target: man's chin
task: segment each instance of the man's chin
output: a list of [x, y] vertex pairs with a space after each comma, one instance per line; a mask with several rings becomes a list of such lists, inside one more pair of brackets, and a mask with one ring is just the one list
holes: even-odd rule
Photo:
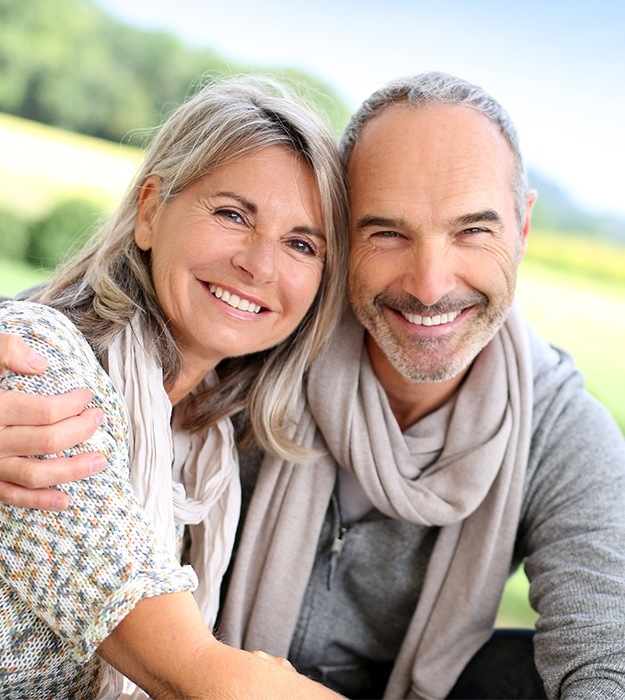
[[440, 383], [449, 381], [456, 378], [465, 371], [472, 361], [470, 360], [466, 362], [452, 366], [440, 367], [424, 367], [417, 365], [413, 362], [401, 361], [392, 362], [395, 369], [405, 378], [416, 383]]

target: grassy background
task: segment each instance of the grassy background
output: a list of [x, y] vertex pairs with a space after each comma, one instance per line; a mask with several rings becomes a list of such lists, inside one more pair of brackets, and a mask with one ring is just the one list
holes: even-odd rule
[[111, 208], [115, 206], [131, 182], [141, 159], [141, 150], [127, 145], [121, 145], [77, 134], [4, 114], [0, 114], [0, 206], [8, 208], [29, 219], [39, 216], [60, 200], [83, 196], [102, 202], [104, 208]]
[[[598, 241], [562, 236], [538, 230], [531, 235], [527, 258], [520, 267], [518, 297], [525, 314], [546, 339], [569, 352], [585, 375], [588, 389], [608, 407], [625, 431], [625, 250]], [[78, 195], [88, 196], [102, 202], [104, 211], [113, 207], [131, 182], [140, 160], [140, 150], [124, 145], [116, 145], [0, 114], [0, 204], [25, 217], [36, 217], [62, 198]], [[527, 579], [520, 570], [508, 583], [498, 618], [499, 626], [533, 626], [536, 615], [527, 602]], [[0, 294], [11, 295], [44, 279], [46, 274], [24, 264], [0, 259]]]

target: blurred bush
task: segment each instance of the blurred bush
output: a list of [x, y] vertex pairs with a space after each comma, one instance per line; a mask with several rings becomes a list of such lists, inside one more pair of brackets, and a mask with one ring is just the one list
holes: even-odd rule
[[92, 200], [81, 198], [75, 198], [64, 201], [53, 207], [50, 212], [34, 222], [30, 227], [28, 246], [26, 252], [26, 260], [32, 264], [50, 269], [55, 267], [71, 253], [77, 252], [86, 242], [93, 231], [96, 223], [102, 217], [102, 205]]
[[29, 229], [26, 221], [12, 212], [4, 208], [0, 208], [0, 257], [12, 260], [24, 260], [29, 240]]

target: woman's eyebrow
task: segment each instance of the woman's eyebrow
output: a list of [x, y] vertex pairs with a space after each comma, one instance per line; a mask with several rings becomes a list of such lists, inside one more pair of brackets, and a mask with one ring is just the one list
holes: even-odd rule
[[327, 238], [323, 231], [315, 227], [303, 226], [295, 226], [292, 230], [293, 233], [300, 233], [307, 234], [319, 239], [324, 242], [326, 242]]
[[[239, 195], [231, 191], [219, 191], [214, 193], [214, 196], [224, 196], [232, 198], [239, 202], [249, 213], [256, 214], [258, 211], [258, 207], [254, 203]], [[298, 233], [303, 233], [311, 235], [325, 242], [326, 240], [326, 235], [319, 228], [302, 225], [293, 227], [292, 231]]]
[[218, 191], [212, 194], [215, 196], [223, 196], [235, 199], [238, 202], [248, 211], [251, 213], [257, 213], [258, 207], [254, 203], [239, 195], [231, 191]]

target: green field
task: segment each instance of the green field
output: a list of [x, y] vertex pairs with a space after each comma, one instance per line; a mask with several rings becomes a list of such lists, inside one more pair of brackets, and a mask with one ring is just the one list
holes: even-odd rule
[[77, 196], [101, 201], [106, 206], [114, 206], [131, 182], [140, 161], [141, 153], [138, 149], [68, 132], [45, 125], [0, 113], [0, 206], [8, 208], [29, 219], [39, 216], [60, 200]]
[[[530, 242], [528, 258], [522, 264], [519, 276], [518, 297], [525, 314], [548, 341], [570, 352], [585, 375], [588, 389], [609, 408], [625, 433], [625, 250], [611, 248], [593, 241], [551, 236], [538, 231]], [[90, 196], [111, 207], [121, 196], [132, 179], [140, 158], [140, 151], [126, 146], [119, 146], [0, 114], [0, 206], [7, 207], [28, 218], [36, 216], [62, 198], [77, 195]], [[532, 626], [536, 616], [527, 603], [527, 580], [521, 571], [508, 584], [498, 621], [501, 626]], [[45, 274], [26, 265], [0, 259], [0, 295], [11, 295], [44, 279]]]

